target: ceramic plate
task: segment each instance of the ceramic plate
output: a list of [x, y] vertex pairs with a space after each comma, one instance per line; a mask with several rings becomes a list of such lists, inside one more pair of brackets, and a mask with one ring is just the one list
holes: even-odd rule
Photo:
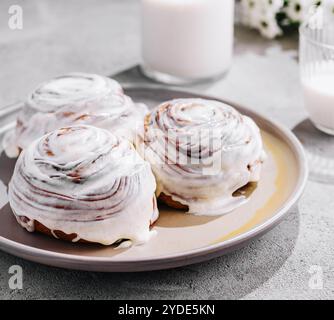
[[[160, 207], [160, 218], [154, 227], [157, 231], [157, 236], [145, 245], [124, 249], [116, 249], [99, 245], [73, 244], [50, 238], [41, 234], [29, 233], [20, 227], [16, 222], [7, 203], [0, 211], [0, 248], [5, 251], [17, 256], [33, 261], [54, 266], [75, 269], [110, 272], [143, 271], [172, 268], [199, 262], [219, 256], [243, 246], [253, 239], [263, 234], [279, 223], [291, 206], [297, 201], [303, 190], [307, 176], [307, 167], [302, 147], [291, 131], [276, 123], [246, 108], [230, 103], [241, 112], [253, 118], [261, 129], [268, 158], [264, 165], [261, 179], [247, 204], [223, 216], [211, 217], [192, 216], [163, 206]], [[143, 102], [151, 107], [163, 101], [174, 98], [188, 97], [213, 98], [185, 92], [154, 88], [137, 88], [133, 87], [125, 90], [134, 100]], [[2, 154], [0, 161], [0, 180], [7, 185], [16, 162]]]

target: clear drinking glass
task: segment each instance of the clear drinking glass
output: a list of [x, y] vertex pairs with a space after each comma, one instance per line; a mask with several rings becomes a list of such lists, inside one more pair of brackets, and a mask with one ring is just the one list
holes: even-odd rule
[[300, 28], [300, 62], [301, 78], [304, 100], [304, 104], [309, 114], [310, 119], [315, 126], [320, 130], [330, 135], [334, 135], [334, 13], [331, 7], [315, 7], [310, 10], [309, 17]]
[[[302, 143], [308, 160], [309, 165], [310, 179], [324, 183], [334, 184], [334, 21], [333, 0], [329, 1], [323, 0], [321, 6], [311, 8], [308, 18], [300, 28], [300, 49], [299, 53], [301, 82], [302, 86], [305, 107], [310, 117], [298, 124], [293, 130]], [[329, 3], [328, 7], [325, 3]]]

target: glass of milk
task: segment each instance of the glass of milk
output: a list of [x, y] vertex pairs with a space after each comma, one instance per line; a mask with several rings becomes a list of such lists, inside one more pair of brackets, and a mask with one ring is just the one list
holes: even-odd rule
[[330, 135], [334, 135], [334, 13], [332, 9], [325, 6], [321, 8], [313, 8], [308, 20], [300, 28], [300, 55], [301, 77], [305, 106], [309, 114], [310, 119], [318, 129]]
[[214, 79], [223, 75], [230, 68], [232, 57], [234, 21], [234, 0], [141, 0], [142, 24], [142, 61], [141, 70], [145, 75], [159, 82], [171, 84], [190, 84]]

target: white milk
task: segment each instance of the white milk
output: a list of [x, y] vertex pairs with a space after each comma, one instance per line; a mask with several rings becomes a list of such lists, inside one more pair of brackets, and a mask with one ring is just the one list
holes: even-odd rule
[[215, 77], [227, 71], [231, 63], [233, 43], [234, 5], [234, 0], [142, 0], [142, 51], [144, 66], [151, 70], [183, 79], [196, 80]]
[[311, 77], [307, 78], [302, 81], [304, 95], [304, 100], [305, 106], [309, 114], [312, 121], [318, 128], [328, 133], [334, 134], [334, 65], [332, 64], [330, 65], [323, 67], [321, 72], [315, 74]]

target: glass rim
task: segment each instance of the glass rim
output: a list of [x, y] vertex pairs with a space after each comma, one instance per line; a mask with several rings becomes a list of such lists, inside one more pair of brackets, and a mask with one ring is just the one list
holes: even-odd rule
[[[319, 41], [320, 40], [315, 39], [307, 33], [307, 30], [313, 30], [306, 24], [308, 23], [304, 23], [300, 25], [298, 29], [299, 29], [299, 35], [304, 37], [306, 40], [315, 45], [321, 47], [334, 50], [334, 42], [333, 44]], [[333, 29], [334, 31], [334, 26]]]

